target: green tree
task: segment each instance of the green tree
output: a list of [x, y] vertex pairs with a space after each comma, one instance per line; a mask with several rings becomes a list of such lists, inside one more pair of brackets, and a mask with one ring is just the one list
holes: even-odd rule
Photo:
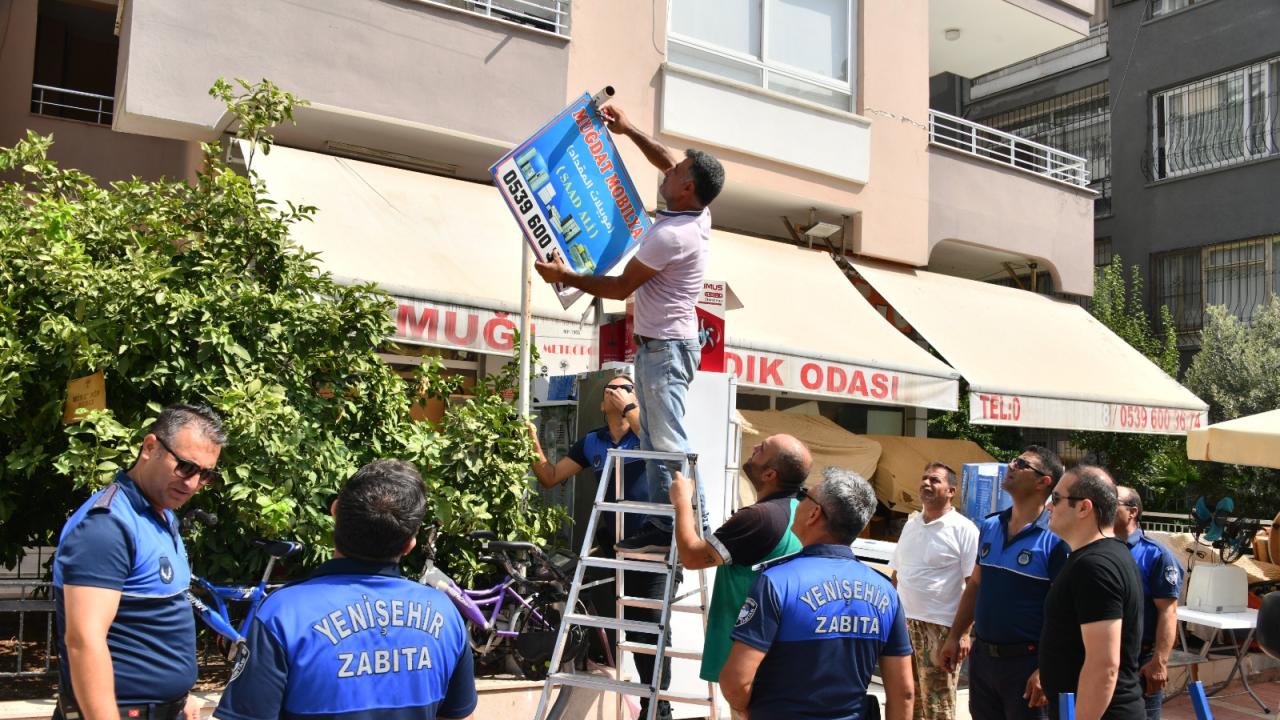
[[[503, 396], [514, 386], [514, 370], [481, 379], [469, 400], [452, 404], [439, 428], [410, 420], [412, 397], [448, 398], [458, 387], [438, 363], [426, 362], [409, 387], [375, 352], [391, 331], [389, 298], [371, 286], [343, 286], [317, 267], [314, 256], [289, 242], [290, 227], [313, 218], [317, 208], [272, 202], [260, 178], [238, 174], [225, 165], [218, 145], [204, 145], [205, 165], [194, 182], [129, 180], [102, 186], [83, 173], [58, 167], [46, 157], [53, 138], [33, 134], [0, 154], [0, 173], [15, 179], [0, 186], [0, 528], [0, 560], [11, 566], [25, 545], [51, 544], [69, 512], [133, 460], [141, 432], [161, 406], [174, 402], [205, 402], [222, 413], [231, 439], [220, 460], [226, 480], [198, 495], [193, 504], [218, 513], [221, 524], [198, 532], [188, 545], [198, 572], [242, 578], [262, 561], [249, 545], [254, 536], [292, 537], [308, 543], [307, 565], [326, 556], [332, 528], [328, 507], [342, 481], [363, 463], [381, 457], [399, 457], [419, 464], [448, 541], [441, 562], [465, 579], [480, 568], [472, 547], [456, 538], [473, 529], [488, 528], [507, 538], [540, 541], [550, 538], [564, 513], [540, 505], [524, 477], [533, 452], [520, 418]], [[297, 99], [263, 80], [235, 98], [222, 80], [213, 89], [239, 119], [238, 135], [269, 149], [268, 125], [289, 119]], [[108, 410], [87, 412], [64, 429], [62, 417], [69, 379], [104, 372]]]
[[[1243, 323], [1224, 306], [1212, 306], [1206, 309], [1206, 320], [1201, 335], [1201, 347], [1186, 373], [1187, 386], [1210, 405], [1210, 422], [1217, 422], [1280, 408], [1280, 298], [1273, 293], [1266, 303], [1258, 308], [1250, 324]], [[1265, 515], [1280, 502], [1280, 471], [1215, 463], [1198, 463], [1205, 480], [1205, 490], [1214, 494], [1235, 494], [1247, 504], [1264, 509], [1256, 514]]]
[[[1185, 457], [1185, 445], [1182, 437], [1145, 434], [1098, 432], [1077, 432], [1072, 435], [1072, 443], [1095, 457], [1097, 461], [1106, 466], [1120, 483], [1145, 487], [1148, 492], [1148, 504], [1153, 510], [1182, 499], [1186, 484], [1194, 479], [1194, 470]], [[1115, 256], [1111, 263], [1097, 270], [1090, 312], [1094, 317], [1172, 377], [1176, 377], [1178, 370], [1178, 351], [1172, 318], [1166, 306], [1160, 309], [1158, 329], [1154, 329], [1144, 307], [1140, 269], [1133, 265], [1127, 282], [1120, 258]]]

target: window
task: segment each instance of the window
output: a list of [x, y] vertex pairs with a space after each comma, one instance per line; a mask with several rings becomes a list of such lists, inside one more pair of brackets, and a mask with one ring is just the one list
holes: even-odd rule
[[1223, 243], [1195, 249], [1152, 255], [1153, 308], [1168, 305], [1180, 336], [1200, 330], [1203, 323], [1203, 307], [1221, 304], [1244, 323], [1254, 321], [1258, 307], [1268, 301], [1271, 294], [1280, 292], [1280, 235]]
[[1151, 17], [1156, 17], [1189, 7], [1193, 5], [1199, 5], [1210, 0], [1152, 0], [1151, 11], [1150, 10]]
[[38, 7], [37, 37], [32, 85], [31, 109], [33, 113], [108, 125], [112, 122], [118, 41], [114, 33], [115, 11], [54, 0], [41, 0]]
[[1232, 165], [1277, 154], [1278, 136], [1277, 87], [1280, 83], [1280, 57], [1154, 94], [1152, 98], [1152, 178], [1159, 180]]
[[1095, 239], [1094, 244], [1094, 262], [1095, 268], [1101, 268], [1109, 266], [1112, 262], [1113, 258], [1113, 247], [1111, 237], [1100, 237]]
[[852, 110], [853, 0], [671, 0], [667, 58], [670, 62], [842, 110]]
[[1110, 171], [1110, 115], [1108, 82], [1100, 83], [990, 116], [978, 121], [992, 127], [1085, 159], [1085, 166], [1091, 180], [1089, 187], [1100, 194], [1095, 200], [1094, 217], [1106, 217], [1112, 215]]

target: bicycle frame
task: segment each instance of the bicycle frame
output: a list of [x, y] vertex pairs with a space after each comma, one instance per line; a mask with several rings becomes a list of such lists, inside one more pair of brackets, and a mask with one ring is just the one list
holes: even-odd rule
[[513, 638], [519, 635], [518, 630], [495, 628], [500, 611], [512, 600], [530, 611], [532, 617], [544, 624], [549, 625], [545, 618], [531, 604], [528, 600], [512, 587], [516, 580], [509, 574], [499, 583], [489, 588], [476, 590], [464, 589], [446, 575], [435, 569], [433, 562], [424, 569], [424, 578], [436, 570], [436, 578], [431, 584], [446, 593], [462, 615], [469, 622], [487, 631], [493, 631], [498, 637]]
[[[201, 600], [188, 591], [186, 596], [201, 620], [212, 629], [231, 643], [227, 659], [234, 661], [245, 641], [245, 635], [263, 599], [265, 599], [267, 583], [276, 561], [276, 557], [271, 557], [258, 584], [252, 587], [216, 585], [199, 576], [192, 576], [193, 584], [197, 584], [207, 592], [210, 598], [211, 604]], [[248, 601], [249, 608], [238, 629], [234, 626], [230, 618], [227, 601]]]

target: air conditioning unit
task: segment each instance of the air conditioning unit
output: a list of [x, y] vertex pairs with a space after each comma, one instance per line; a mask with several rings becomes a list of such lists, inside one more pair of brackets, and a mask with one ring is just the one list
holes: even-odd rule
[[1186, 606], [1191, 609], [1207, 612], [1220, 613], [1242, 612], [1247, 609], [1248, 581], [1245, 569], [1231, 565], [1220, 565], [1198, 564], [1192, 569], [1187, 591]]

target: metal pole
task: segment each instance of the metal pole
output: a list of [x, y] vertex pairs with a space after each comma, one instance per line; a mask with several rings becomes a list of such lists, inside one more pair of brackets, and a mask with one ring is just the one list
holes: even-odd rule
[[530, 414], [530, 368], [532, 335], [531, 330], [532, 255], [532, 250], [522, 237], [520, 243], [523, 249], [522, 257], [521, 313], [519, 357], [518, 411], [522, 417], [528, 418]]

